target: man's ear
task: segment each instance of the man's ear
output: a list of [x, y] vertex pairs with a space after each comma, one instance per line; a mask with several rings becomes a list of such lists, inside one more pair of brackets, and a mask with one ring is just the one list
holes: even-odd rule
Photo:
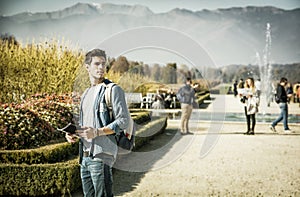
[[89, 70], [89, 64], [85, 64], [85, 67], [88, 72]]

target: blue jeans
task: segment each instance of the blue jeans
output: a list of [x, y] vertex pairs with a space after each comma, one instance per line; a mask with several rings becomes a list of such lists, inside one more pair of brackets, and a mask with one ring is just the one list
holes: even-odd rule
[[85, 197], [109, 197], [113, 196], [112, 189], [113, 178], [112, 177], [112, 167], [104, 162], [103, 160], [99, 158], [83, 157], [81, 165], [81, 176], [83, 191]]
[[287, 130], [289, 129], [288, 124], [288, 107], [287, 103], [279, 103], [279, 105], [281, 112], [278, 118], [274, 121], [273, 120], [272, 126], [275, 127], [282, 119], [283, 121], [284, 129]]

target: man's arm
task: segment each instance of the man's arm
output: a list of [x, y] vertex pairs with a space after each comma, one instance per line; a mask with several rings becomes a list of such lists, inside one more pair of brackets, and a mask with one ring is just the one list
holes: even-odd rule
[[112, 90], [111, 101], [113, 113], [114, 121], [105, 127], [104, 126], [104, 130], [111, 131], [109, 130], [113, 130], [115, 132], [119, 132], [121, 128], [122, 130], [126, 128], [128, 128], [127, 127], [129, 123], [129, 118], [130, 114], [128, 110], [125, 98], [125, 96], [124, 92], [120, 86], [116, 85], [112, 87]]
[[[83, 130], [79, 130], [76, 132], [78, 136], [79, 136], [86, 139], [90, 139], [94, 138], [98, 136], [110, 135], [115, 133], [114, 131], [109, 128], [106, 127], [100, 128], [95, 129], [95, 128], [88, 127]], [[73, 139], [69, 137], [74, 137], [70, 135], [68, 137], [66, 134], [66, 137], [69, 142], [73, 142]]]

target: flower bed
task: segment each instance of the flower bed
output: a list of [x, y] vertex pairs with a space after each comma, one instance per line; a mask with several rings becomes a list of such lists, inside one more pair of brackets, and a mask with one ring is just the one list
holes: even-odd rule
[[27, 149], [34, 148], [49, 144], [49, 142], [64, 138], [64, 134], [55, 130], [57, 128], [61, 128], [70, 122], [74, 122], [72, 105], [69, 100], [71, 98], [65, 98], [62, 100], [58, 100], [62, 97], [53, 95], [51, 96], [43, 95], [45, 96], [35, 96], [19, 104], [13, 103], [0, 105], [0, 149], [8, 150]]
[[[76, 191], [81, 187], [80, 170], [79, 171], [78, 157], [67, 161], [61, 162], [60, 161], [68, 158], [72, 158], [71, 156], [78, 153], [74, 148], [78, 148], [78, 144], [61, 143], [58, 144], [31, 150], [3, 151], [9, 155], [13, 154], [18, 157], [22, 155], [26, 155], [23, 160], [21, 159], [16, 159], [12, 161], [7, 157], [3, 159], [4, 156], [0, 154], [2, 161], [7, 163], [0, 163], [0, 196], [10, 195], [19, 196], [71, 196], [72, 192]], [[136, 145], [135, 149], [137, 149], [145, 144], [154, 136], [162, 132], [165, 128], [167, 124], [167, 118], [160, 118], [149, 122], [142, 127], [137, 132]], [[52, 160], [56, 160], [56, 162], [52, 164]], [[40, 160], [42, 164], [37, 164]], [[27, 159], [30, 162], [26, 162]], [[46, 158], [48, 159], [46, 163]]]

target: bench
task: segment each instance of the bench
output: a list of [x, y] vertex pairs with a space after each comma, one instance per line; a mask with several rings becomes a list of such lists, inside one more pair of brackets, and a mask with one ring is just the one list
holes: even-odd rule
[[143, 100], [142, 93], [125, 93], [125, 98], [127, 105], [134, 104], [141, 104], [141, 106], [140, 106], [142, 109], [143, 105]]
[[153, 102], [153, 100], [156, 94], [154, 93], [146, 93], [148, 94], [144, 97], [143, 98], [143, 103], [142, 108], [145, 104], [146, 108], [146, 109], [151, 108], [151, 106]]

